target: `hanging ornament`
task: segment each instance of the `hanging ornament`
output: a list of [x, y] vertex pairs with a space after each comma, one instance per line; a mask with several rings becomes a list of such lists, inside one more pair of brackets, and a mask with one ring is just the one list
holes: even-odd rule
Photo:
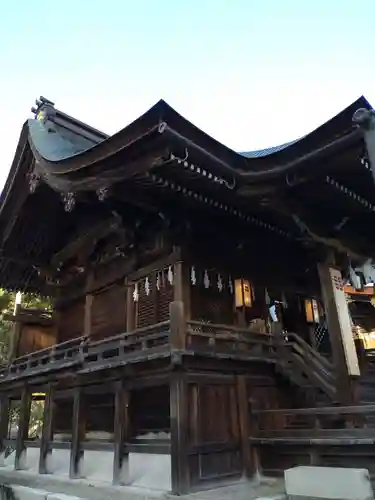
[[233, 294], [233, 282], [231, 276], [229, 276], [228, 285], [228, 289], [229, 287], [230, 294]]
[[271, 301], [270, 296], [269, 296], [267, 288], [265, 290], [265, 301], [267, 305], [269, 305]]
[[223, 284], [222, 278], [220, 274], [218, 274], [217, 281], [217, 285], [219, 292], [222, 292], [224, 287]]
[[173, 271], [171, 266], [169, 266], [167, 276], [168, 281], [172, 286], [173, 282]]
[[148, 277], [146, 277], [145, 282], [145, 292], [147, 296], [149, 296], [151, 288], [150, 286], [150, 282]]
[[134, 302], [138, 302], [139, 296], [138, 288], [138, 284], [136, 283], [134, 287], [133, 296], [133, 298]]
[[196, 271], [194, 266], [192, 266], [191, 269], [191, 281], [192, 285], [196, 285], [197, 281], [196, 275]]
[[157, 273], [156, 284], [156, 288], [159, 292], [161, 287], [160, 272]]
[[204, 275], [204, 281], [203, 279], [204, 286], [207, 290], [208, 289], [210, 285], [210, 282], [207, 270], [205, 270]]

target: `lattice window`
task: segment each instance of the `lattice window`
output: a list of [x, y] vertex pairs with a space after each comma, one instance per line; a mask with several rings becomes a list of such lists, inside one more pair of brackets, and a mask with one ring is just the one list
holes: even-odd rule
[[169, 305], [172, 300], [173, 302], [174, 291], [173, 284], [170, 284], [167, 278], [167, 270], [165, 270], [152, 273], [153, 274], [148, 275], [149, 294], [146, 293], [145, 279], [140, 280], [138, 283], [138, 290], [139, 296], [137, 304], [137, 327], [140, 328], [161, 322], [169, 319]]
[[215, 285], [214, 280], [210, 280], [212, 284], [209, 288], [205, 288], [203, 283], [199, 282], [194, 286], [191, 287], [191, 301], [192, 315], [193, 319], [201, 321], [219, 324], [233, 324], [234, 320], [234, 299], [228, 288], [224, 288], [221, 292]]

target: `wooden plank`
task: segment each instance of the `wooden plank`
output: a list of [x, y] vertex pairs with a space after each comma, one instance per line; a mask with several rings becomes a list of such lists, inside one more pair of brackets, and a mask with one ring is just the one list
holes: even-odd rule
[[39, 474], [48, 474], [48, 459], [51, 455], [52, 449], [51, 445], [53, 440], [53, 430], [52, 426], [53, 420], [53, 388], [50, 386], [47, 391], [44, 404], [43, 421], [42, 433], [41, 438], [40, 446], [39, 469]]
[[10, 401], [8, 397], [3, 394], [0, 399], [0, 466], [4, 466], [6, 446], [5, 442], [8, 436], [9, 419]]
[[240, 434], [241, 448], [244, 470], [244, 472], [247, 477], [251, 477], [255, 471], [254, 454], [249, 441], [250, 433], [250, 410], [247, 391], [246, 377], [240, 374], [237, 378], [237, 394], [239, 414]]
[[128, 484], [130, 480], [129, 475], [129, 450], [125, 448], [125, 443], [130, 439], [130, 424], [129, 411], [130, 393], [125, 389], [123, 380], [119, 380], [117, 384], [115, 396], [114, 436], [114, 452], [113, 475], [113, 485], [123, 485]]
[[170, 344], [172, 349], [184, 349], [186, 342], [186, 335], [187, 331], [185, 318], [184, 311], [184, 305], [182, 301], [174, 301], [170, 303]]
[[81, 477], [81, 467], [84, 453], [82, 443], [85, 436], [85, 419], [81, 389], [77, 388], [74, 393], [73, 402], [72, 429], [72, 435], [70, 459], [69, 477], [72, 479], [76, 479]]
[[26, 449], [25, 442], [28, 438], [28, 433], [30, 416], [31, 404], [31, 394], [28, 388], [26, 386], [22, 392], [20, 407], [20, 411], [16, 443], [15, 458], [14, 466], [15, 470], [21, 470], [25, 468], [25, 461]]
[[187, 405], [188, 396], [186, 374], [179, 372], [175, 372], [171, 374], [170, 383], [170, 412], [171, 434], [171, 460], [172, 468], [171, 472], [172, 478], [172, 493], [178, 495], [186, 494], [189, 490], [190, 486], [188, 452], [188, 403]]

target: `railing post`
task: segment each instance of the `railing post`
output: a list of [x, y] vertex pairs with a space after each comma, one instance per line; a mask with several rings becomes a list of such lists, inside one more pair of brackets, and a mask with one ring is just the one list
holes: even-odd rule
[[184, 305], [182, 301], [172, 301], [169, 306], [170, 312], [170, 345], [172, 349], [180, 350], [185, 348], [186, 342], [186, 322], [184, 310]]

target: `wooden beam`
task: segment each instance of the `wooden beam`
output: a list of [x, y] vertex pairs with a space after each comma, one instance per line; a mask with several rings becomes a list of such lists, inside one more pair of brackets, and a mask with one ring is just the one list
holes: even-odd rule
[[188, 451], [188, 395], [186, 374], [181, 372], [175, 372], [171, 374], [170, 383], [170, 415], [171, 437], [171, 469], [172, 494], [181, 495], [188, 493], [190, 486]]
[[70, 479], [76, 479], [81, 477], [83, 457], [84, 453], [82, 445], [85, 435], [85, 418], [83, 404], [83, 396], [80, 388], [76, 388], [73, 398], [72, 432], [69, 475]]
[[16, 445], [14, 466], [15, 470], [21, 470], [25, 468], [26, 449], [25, 442], [28, 438], [29, 422], [30, 418], [31, 402], [31, 393], [28, 387], [24, 387], [21, 398], [19, 419], [17, 436], [16, 441]]
[[129, 407], [130, 393], [125, 389], [123, 380], [119, 380], [117, 384], [115, 395], [115, 406], [114, 429], [114, 453], [113, 476], [113, 485], [124, 485], [129, 484], [129, 452], [125, 447], [126, 442], [128, 442], [130, 438], [130, 428]]
[[9, 398], [3, 394], [0, 399], [0, 466], [5, 466], [5, 453], [6, 449], [5, 440], [7, 439], [8, 435], [9, 420], [10, 402]]
[[53, 432], [53, 411], [54, 407], [53, 400], [53, 389], [51, 385], [50, 385], [47, 391], [44, 404], [43, 419], [43, 423], [41, 439], [40, 446], [39, 469], [39, 474], [48, 474], [48, 459], [52, 452]]
[[117, 231], [121, 228], [122, 223], [119, 217], [111, 217], [111, 218], [104, 220], [89, 228], [86, 232], [82, 234], [76, 239], [54, 255], [51, 260], [51, 264], [52, 268], [58, 268], [69, 259], [77, 256], [83, 252], [87, 256], [92, 252], [97, 242], [104, 238], [113, 232]]

